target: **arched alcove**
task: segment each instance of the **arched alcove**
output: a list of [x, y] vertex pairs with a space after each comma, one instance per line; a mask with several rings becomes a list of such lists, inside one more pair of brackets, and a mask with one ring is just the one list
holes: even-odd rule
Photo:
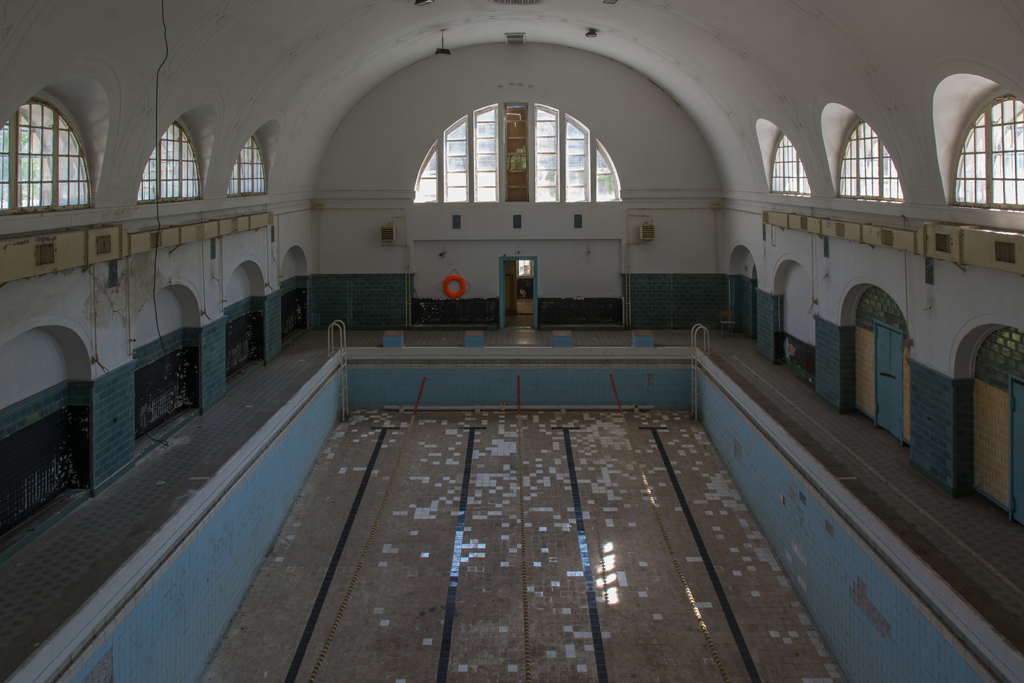
[[[137, 348], [158, 339], [160, 335], [167, 335], [183, 327], [201, 327], [199, 304], [193, 292], [184, 285], [176, 284], [167, 286], [158, 290], [155, 296], [146, 301], [137, 317], [133, 321], [133, 348]], [[154, 297], [157, 315], [154, 317]], [[159, 331], [158, 329], [157, 316], [159, 321]]]
[[224, 287], [224, 305], [228, 306], [251, 296], [264, 296], [264, 281], [261, 269], [254, 261], [248, 260], [238, 265], [226, 281]]
[[298, 245], [293, 245], [286, 253], [282, 260], [281, 269], [281, 277], [282, 281], [298, 276], [306, 276], [308, 272], [307, 262], [304, 250]]
[[777, 268], [774, 285], [774, 293], [784, 295], [783, 304], [783, 329], [787, 334], [812, 346], [815, 342], [815, 326], [811, 310], [813, 297], [810, 278], [804, 267], [794, 260], [786, 260]]
[[57, 326], [40, 326], [22, 333], [0, 347], [0, 377], [5, 378], [0, 384], [0, 410], [67, 380], [89, 380], [91, 369], [89, 354], [84, 342], [70, 329]]
[[967, 128], [978, 115], [978, 109], [1007, 90], [990, 79], [972, 74], [959, 73], [948, 76], [939, 83], [934, 92], [932, 110], [937, 158], [946, 200], [951, 203], [954, 197], [956, 173], [956, 168]]

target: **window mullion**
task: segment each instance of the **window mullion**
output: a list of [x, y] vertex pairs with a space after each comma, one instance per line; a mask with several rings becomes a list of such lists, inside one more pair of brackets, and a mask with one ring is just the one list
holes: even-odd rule
[[986, 116], [985, 129], [985, 145], [986, 193], [985, 204], [990, 205], [993, 203], [994, 192], [993, 169], [994, 168], [992, 151], [993, 147], [993, 141], [992, 110], [995, 107], [990, 107]]

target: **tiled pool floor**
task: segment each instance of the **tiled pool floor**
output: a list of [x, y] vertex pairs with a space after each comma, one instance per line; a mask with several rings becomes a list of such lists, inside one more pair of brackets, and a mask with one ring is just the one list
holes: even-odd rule
[[[307, 680], [322, 653], [319, 681], [526, 681], [525, 636], [529, 635], [532, 681], [722, 681], [667, 548], [667, 538], [731, 681], [752, 680], [741, 653], [741, 641], [759, 678], [766, 681], [838, 681], [838, 670], [702, 429], [681, 412], [618, 413], [552, 412], [523, 414], [520, 446], [515, 412], [420, 411], [410, 430], [410, 413], [359, 412], [334, 432], [205, 675], [203, 681]], [[289, 679], [296, 651], [361, 487], [365, 489], [303, 656]], [[631, 437], [665, 526], [663, 536], [626, 437]], [[523, 457], [525, 538], [520, 537], [519, 457]], [[659, 446], [659, 439], [686, 501], [679, 501]], [[529, 629], [524, 628], [523, 590], [529, 610]], [[338, 624], [326, 655], [323, 649], [334, 623]], [[593, 580], [588, 598], [587, 569], [583, 548]], [[721, 582], [721, 596], [712, 584], [711, 571]], [[458, 526], [464, 518], [461, 546], [457, 546]]]

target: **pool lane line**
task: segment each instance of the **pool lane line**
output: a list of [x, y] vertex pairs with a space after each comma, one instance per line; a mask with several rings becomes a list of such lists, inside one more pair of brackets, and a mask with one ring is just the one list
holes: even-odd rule
[[752, 683], [760, 683], [761, 679], [744, 638], [702, 537], [681, 488], [673, 466], [658, 433], [659, 427], [641, 427], [639, 431], [650, 431], [658, 449], [676, 495], [702, 559], [743, 661], [749, 677]]
[[377, 514], [357, 565], [337, 614], [308, 680], [309, 683], [314, 683], [329, 650], [357, 581], [375, 535], [380, 523], [400, 466], [403, 458], [408, 439], [413, 427], [427, 377], [425, 371], [413, 411], [405, 433], [399, 453], [394, 465], [383, 497]]
[[731, 682], [698, 606], [679, 563], [676, 557], [659, 511], [657, 503], [636, 449], [629, 434], [627, 422], [609, 364], [608, 371], [609, 377], [625, 430], [625, 435], [643, 484], [645, 495], [651, 506], [668, 552], [672, 560], [681, 584], [685, 591], [692, 611], [702, 632], [704, 639], [724, 683]]
[[285, 683], [294, 683], [331, 585], [355, 519], [374, 467], [389, 428], [384, 426], [381, 430], [367, 465], [341, 534], [315, 600], [286, 677]]
[[589, 551], [583, 518], [581, 503], [570, 436], [570, 431], [576, 431], [572, 428], [562, 428], [572, 491], [574, 510], [577, 528], [577, 537], [581, 555], [591, 629], [599, 683], [608, 683], [607, 667], [603, 645], [603, 639], [594, 588], [594, 581], [589, 556]]
[[522, 589], [523, 623], [524, 645], [524, 683], [532, 683], [529, 612], [528, 572], [526, 546], [524, 471], [523, 466], [521, 398], [519, 366], [517, 362], [517, 437], [519, 504], [520, 510], [519, 516]]
[[454, 547], [450, 571], [444, 624], [436, 678], [438, 683], [443, 683], [447, 680], [455, 614], [455, 608], [462, 554], [465, 520], [473, 457], [475, 432], [484, 430], [484, 427], [463, 427], [469, 432], [460, 498]]

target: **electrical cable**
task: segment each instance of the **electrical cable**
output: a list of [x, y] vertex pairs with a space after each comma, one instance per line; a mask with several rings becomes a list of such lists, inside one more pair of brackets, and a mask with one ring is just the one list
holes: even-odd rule
[[155, 85], [154, 112], [155, 150], [154, 148], [156, 178], [155, 193], [155, 202], [157, 229], [157, 243], [154, 252], [152, 299], [156, 329], [160, 342], [163, 355], [167, 355], [167, 350], [160, 329], [156, 298], [157, 286], [157, 265], [160, 243], [161, 225], [159, 208], [160, 200], [161, 161], [162, 151], [160, 147], [159, 90], [160, 73], [169, 58], [169, 47], [167, 37], [167, 27], [165, 13], [165, 0], [160, 0], [161, 23], [163, 32], [164, 56], [156, 72]]

